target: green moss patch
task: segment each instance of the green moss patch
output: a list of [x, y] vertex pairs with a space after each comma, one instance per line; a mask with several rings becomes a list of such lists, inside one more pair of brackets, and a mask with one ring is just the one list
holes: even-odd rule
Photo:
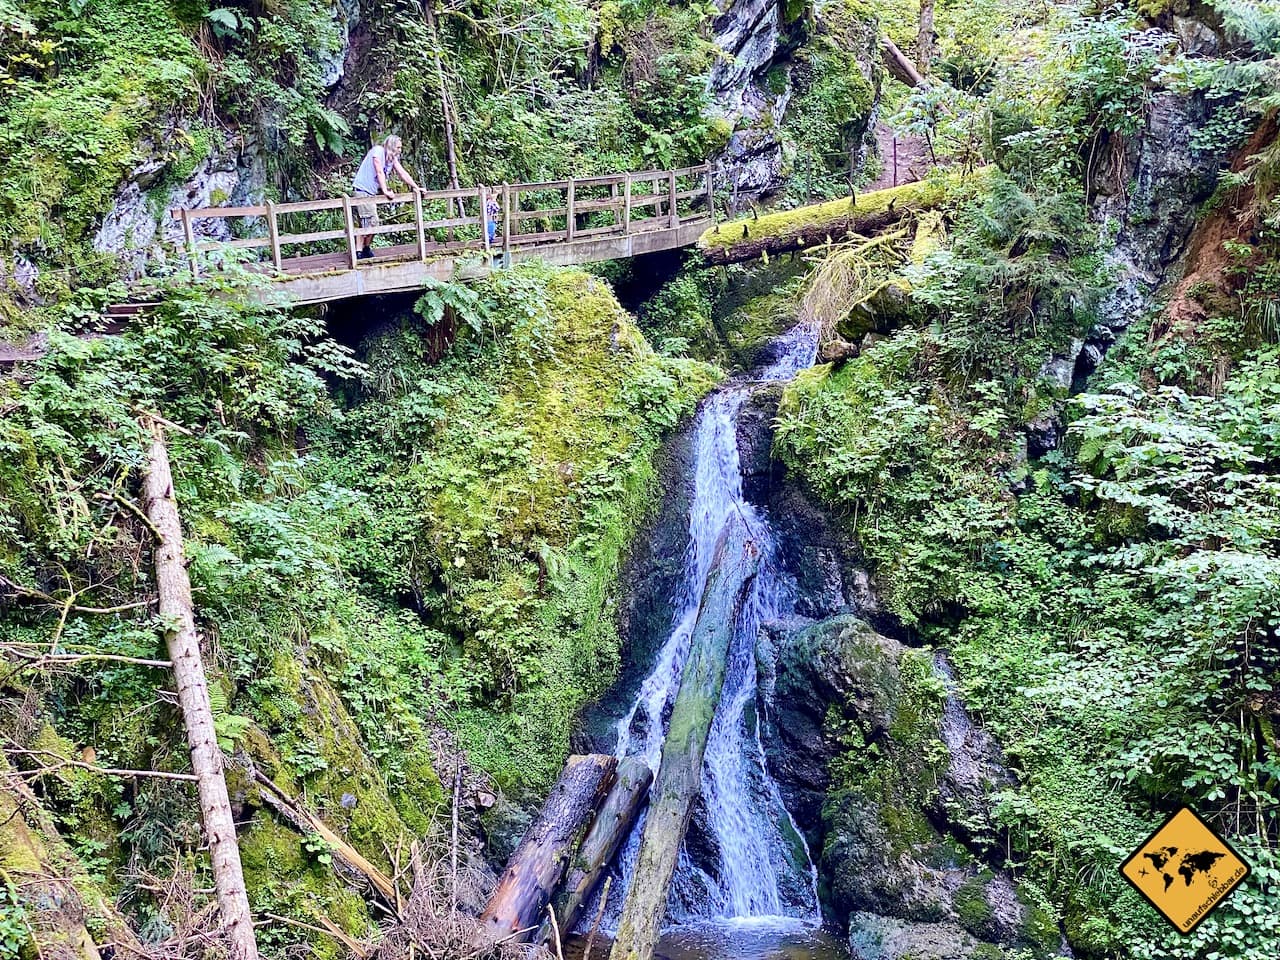
[[919, 210], [937, 206], [950, 196], [959, 196], [962, 190], [978, 186], [986, 175], [980, 172], [967, 178], [939, 175], [923, 180], [867, 193], [765, 214], [758, 217], [745, 217], [709, 228], [698, 240], [700, 249], [728, 248], [742, 241], [778, 237], [798, 237], [812, 229], [828, 223], [847, 222], [847, 229], [858, 230], [859, 222], [870, 221], [889, 210]]

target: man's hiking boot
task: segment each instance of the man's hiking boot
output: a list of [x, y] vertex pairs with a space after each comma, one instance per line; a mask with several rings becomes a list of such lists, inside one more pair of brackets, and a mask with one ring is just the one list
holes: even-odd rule
[[373, 258], [373, 251], [367, 248], [360, 251], [357, 255], [357, 260], [365, 260]]

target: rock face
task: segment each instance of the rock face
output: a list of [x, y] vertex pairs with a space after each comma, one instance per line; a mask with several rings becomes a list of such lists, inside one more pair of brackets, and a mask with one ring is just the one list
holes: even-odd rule
[[360, 0], [331, 0], [332, 15], [340, 38], [340, 43], [337, 49], [317, 52], [317, 57], [323, 73], [322, 83], [326, 89], [333, 89], [345, 76], [346, 62], [350, 50], [352, 32], [361, 21], [361, 11]]
[[986, 863], [988, 844], [998, 846], [999, 829], [991, 817], [992, 794], [1012, 782], [995, 743], [972, 723], [955, 693], [952, 672], [944, 657], [913, 649], [880, 634], [857, 615], [842, 614], [817, 622], [798, 618], [765, 626], [756, 653], [768, 707], [762, 735], [771, 768], [797, 821], [805, 826], [811, 850], [820, 851], [819, 870], [831, 919], [848, 927], [850, 949], [856, 960], [992, 957], [1018, 949], [1036, 956], [1059, 955], [1064, 949], [1060, 932], [1035, 895]]
[[779, 464], [772, 458], [773, 424], [782, 392], [780, 384], [758, 388], [744, 403], [738, 420], [737, 439], [744, 494], [749, 501], [764, 507], [772, 523], [787, 573], [796, 580], [796, 613], [816, 619], [853, 608], [870, 619], [881, 613], [851, 542], [835, 535], [836, 525], [798, 486], [787, 481]]
[[[193, 208], [222, 205], [250, 205], [261, 202], [266, 181], [265, 159], [252, 143], [234, 151], [216, 151], [201, 161], [183, 181], [167, 188], [164, 184], [169, 165], [161, 143], [151, 142], [143, 145], [149, 157], [136, 167], [117, 191], [116, 199], [94, 238], [94, 250], [116, 256], [129, 280], [140, 276], [149, 261], [163, 262], [185, 243], [181, 224], [168, 216], [170, 208]], [[203, 240], [227, 240], [233, 238], [226, 220], [194, 222], [196, 236]]]
[[36, 306], [42, 302], [36, 286], [40, 276], [38, 267], [20, 253], [14, 251], [10, 263], [0, 260], [0, 289], [8, 289], [13, 293], [18, 304], [22, 306]]
[[795, 108], [793, 68], [797, 56], [815, 43], [834, 48], [851, 57], [875, 92], [867, 109], [863, 132], [870, 126], [878, 98], [877, 33], [873, 20], [864, 21], [844, 0], [822, 0], [810, 8], [771, 0], [718, 0], [719, 14], [713, 24], [713, 40], [722, 52], [712, 68], [709, 81], [715, 112], [734, 129], [718, 162], [724, 179], [735, 198], [764, 196], [777, 190], [789, 176], [794, 147], [785, 136], [784, 125]]
[[783, 39], [781, 5], [774, 0], [720, 0], [720, 13], [713, 25], [715, 43], [723, 53], [713, 65], [709, 81], [716, 111], [735, 127], [721, 159], [722, 165], [730, 170], [735, 191], [751, 195], [775, 189], [783, 180], [784, 148], [778, 128], [782, 121], [790, 95], [789, 75], [779, 93], [770, 93], [765, 75], [773, 63]]
[[[1118, 234], [1108, 260], [1116, 275], [1114, 286], [1098, 307], [1099, 322], [1065, 351], [1048, 359], [1040, 370], [1040, 381], [1059, 399], [1082, 388], [1117, 338], [1150, 307], [1159, 288], [1179, 273], [1200, 205], [1209, 197], [1227, 160], [1220, 152], [1198, 148], [1193, 135], [1209, 121], [1211, 109], [1201, 93], [1188, 95], [1160, 89], [1152, 96], [1141, 135], [1099, 150], [1103, 160], [1096, 165], [1090, 180], [1093, 214], [1099, 222], [1114, 224]], [[1056, 405], [1029, 425], [1028, 452], [1033, 459], [1060, 444], [1059, 412]]]
[[572, 740], [575, 752], [612, 752], [616, 746], [615, 718], [624, 714], [634, 699], [660, 646], [671, 633], [673, 613], [684, 580], [690, 504], [692, 496], [693, 424], [692, 420], [667, 442], [656, 457], [656, 467], [664, 478], [662, 500], [650, 522], [635, 536], [633, 550], [627, 558], [618, 581], [625, 586], [619, 613], [619, 633], [623, 642], [623, 672], [607, 697], [585, 710], [579, 734]]
[[1218, 152], [1198, 148], [1193, 135], [1208, 122], [1210, 111], [1202, 94], [1186, 95], [1165, 90], [1156, 92], [1151, 100], [1142, 134], [1125, 145], [1122, 153], [1114, 156], [1121, 162], [1100, 165], [1092, 181], [1097, 219], [1117, 223], [1120, 229], [1110, 259], [1120, 274], [1115, 290], [1100, 307], [1101, 324], [1090, 332], [1084, 343], [1108, 344], [1116, 333], [1128, 326], [1149, 302], [1151, 295], [1180, 261], [1192, 229], [1197, 208], [1209, 196], [1226, 161]]

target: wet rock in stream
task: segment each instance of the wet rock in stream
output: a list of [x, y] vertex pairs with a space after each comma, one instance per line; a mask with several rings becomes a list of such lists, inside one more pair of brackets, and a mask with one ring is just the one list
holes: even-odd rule
[[951, 668], [942, 655], [914, 649], [879, 633], [857, 615], [844, 614], [817, 621], [799, 618], [767, 624], [761, 632], [756, 655], [767, 706], [762, 738], [773, 774], [816, 856], [829, 918], [848, 929], [854, 960], [997, 957], [1014, 948], [1049, 957], [1062, 951], [1062, 937], [1050, 914], [1039, 906], [1034, 895], [984, 859], [1000, 835], [991, 815], [992, 794], [1013, 782], [995, 742], [972, 722], [955, 694]]
[[868, 617], [878, 616], [879, 606], [859, 565], [859, 557], [847, 538], [839, 537], [832, 518], [786, 477], [780, 464], [772, 457], [774, 422], [783, 390], [779, 383], [758, 387], [744, 403], [737, 424], [737, 439], [745, 499], [764, 508], [770, 519], [785, 569], [796, 581], [796, 613], [816, 618], [853, 608]]

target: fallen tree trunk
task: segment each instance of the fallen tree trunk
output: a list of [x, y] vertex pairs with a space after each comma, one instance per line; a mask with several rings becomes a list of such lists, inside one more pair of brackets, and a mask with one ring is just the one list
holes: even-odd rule
[[722, 532], [695, 622], [690, 651], [673, 708], [636, 865], [610, 956], [611, 960], [652, 960], [681, 843], [687, 830], [694, 802], [699, 795], [704, 752], [725, 679], [727, 653], [758, 566], [758, 550], [744, 521], [733, 516]]
[[888, 36], [882, 38], [882, 59], [890, 75], [909, 87], [913, 88], [925, 84], [925, 79], [916, 66]]
[[829, 242], [838, 242], [852, 235], [869, 235], [893, 225], [909, 214], [939, 206], [950, 192], [944, 182], [925, 180], [819, 204], [732, 221], [707, 231], [698, 241], [698, 246], [708, 264], [718, 265], [755, 260]]
[[223, 756], [216, 737], [205, 668], [195, 625], [191, 587], [183, 555], [183, 533], [173, 488], [172, 473], [161, 424], [153, 420], [149, 423], [152, 437], [144, 489], [144, 510], [160, 541], [155, 545], [154, 562], [158, 596], [158, 613], [163, 624], [198, 791], [201, 812], [221, 918], [231, 960], [255, 960], [258, 956], [231, 808], [224, 775]]
[[479, 939], [486, 943], [508, 940], [519, 942], [527, 941], [539, 927], [548, 903], [564, 877], [572, 856], [613, 782], [617, 759], [603, 755], [577, 755], [571, 757], [538, 816], [530, 826], [508, 863], [495, 891], [480, 917]]
[[[619, 763], [614, 784], [601, 806], [592, 825], [572, 861], [560, 892], [554, 900], [555, 912], [562, 930], [571, 931], [591, 898], [617, 852], [630, 832], [648, 795], [654, 774], [643, 761], [636, 758], [628, 758]], [[534, 942], [544, 942], [551, 934], [550, 925], [544, 922]]]

